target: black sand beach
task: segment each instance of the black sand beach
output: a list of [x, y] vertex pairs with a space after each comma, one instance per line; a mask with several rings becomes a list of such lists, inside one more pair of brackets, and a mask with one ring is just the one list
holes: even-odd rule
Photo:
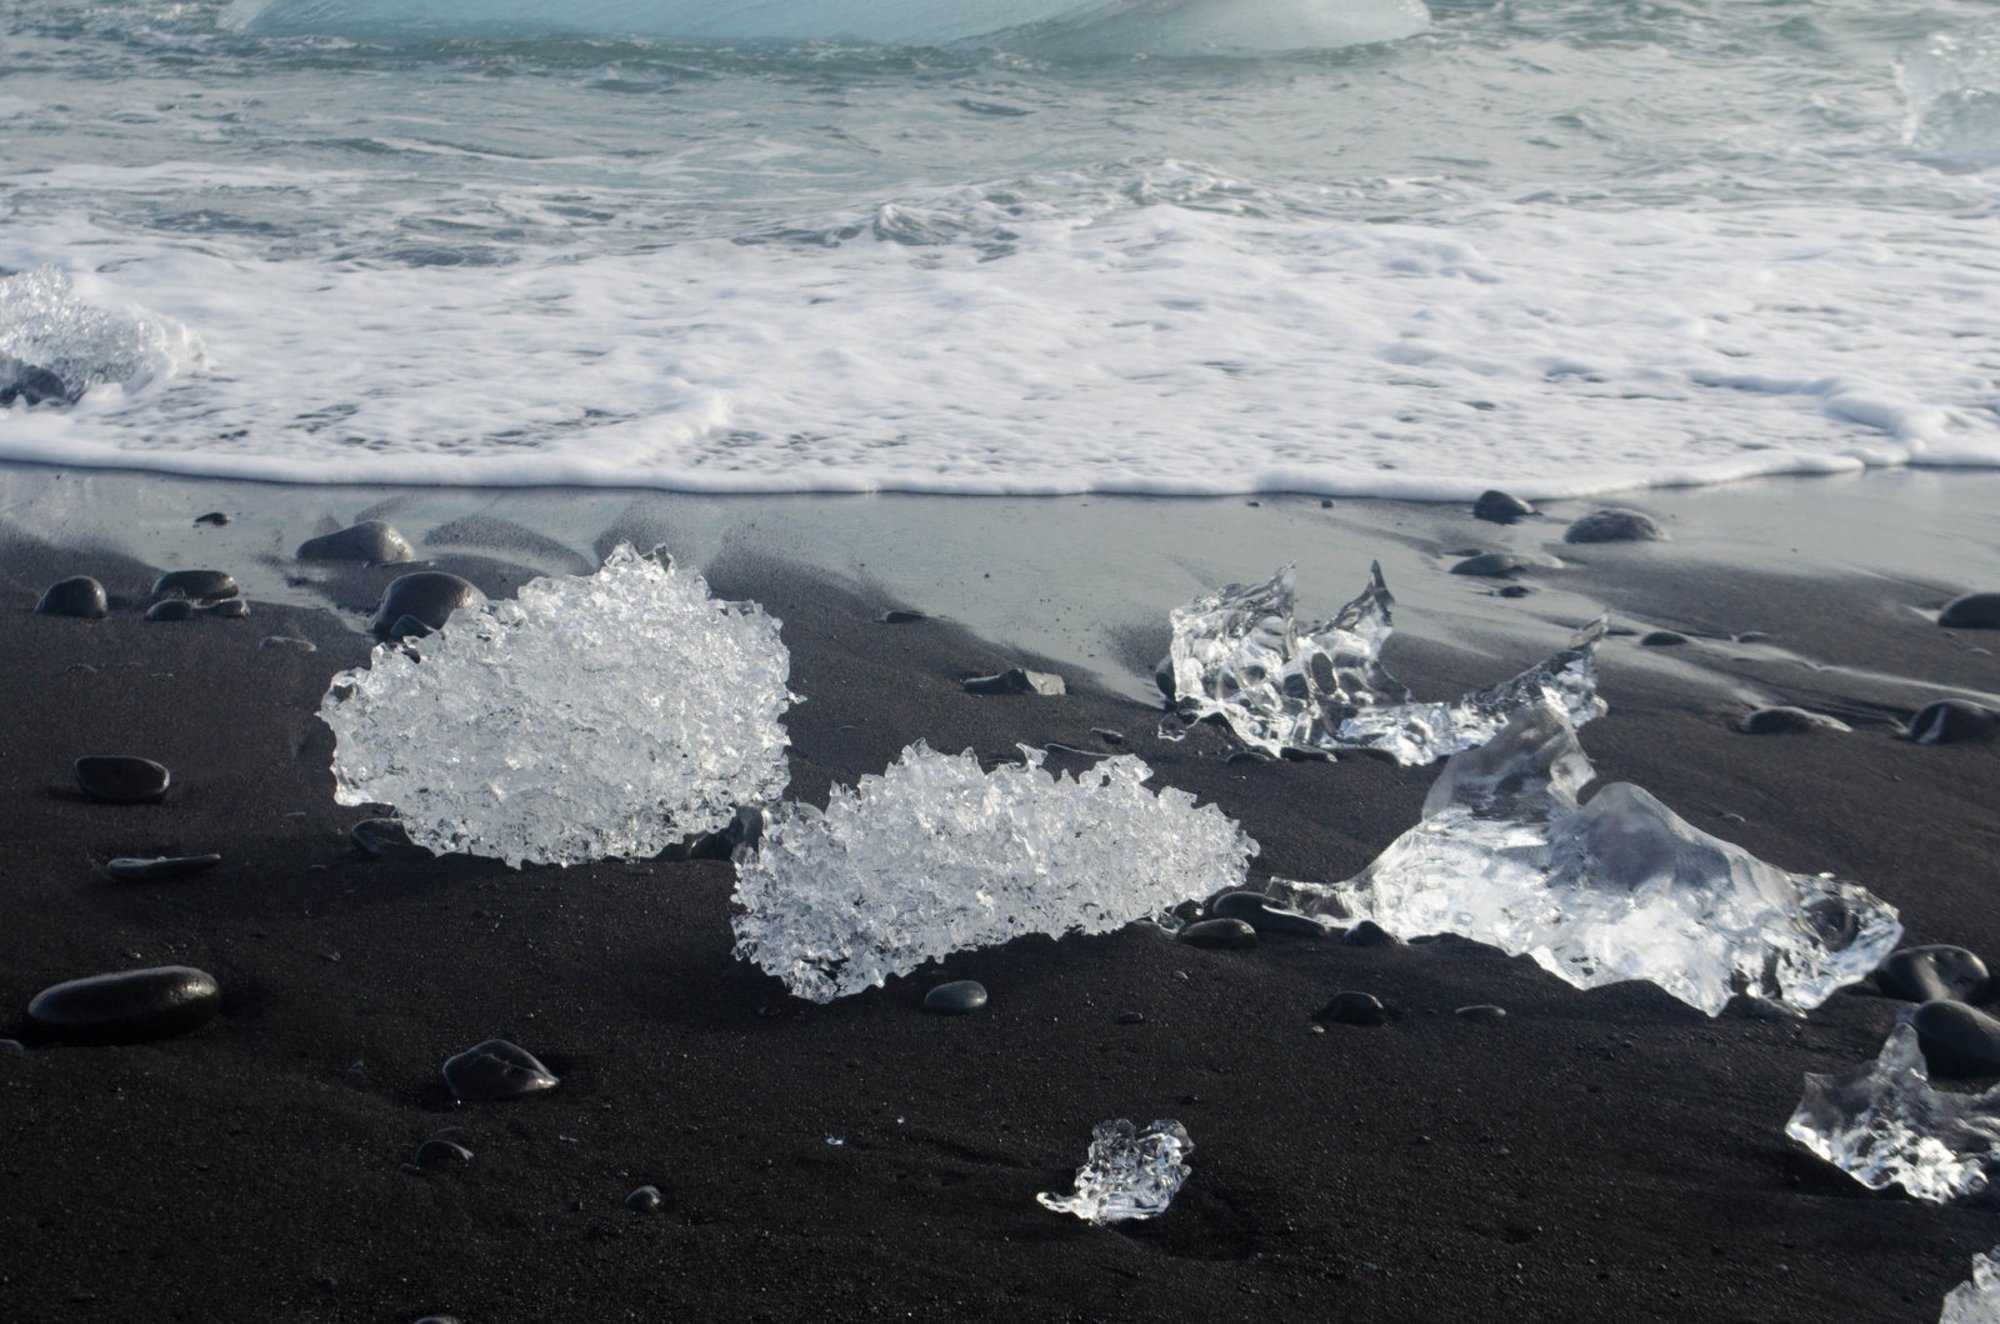
[[[1605, 605], [1618, 625], [1689, 634], [1677, 649], [1611, 638], [1601, 654], [1608, 715], [1581, 733], [1601, 779], [1637, 782], [1696, 824], [1792, 870], [1836, 872], [1898, 906], [1912, 942], [1951, 942], [2000, 958], [2000, 748], [1899, 740], [1898, 727], [1929, 698], [2000, 693], [2000, 632], [1944, 631], [1923, 615], [1957, 593], [2000, 585], [2000, 478], [1893, 474], [1633, 496], [1674, 531], [1672, 543], [1562, 549], [1561, 526], [1587, 503], [1505, 530], [1453, 509], [1378, 502], [856, 499], [735, 501], [609, 493], [364, 492], [6, 469], [0, 660], [8, 711], [0, 752], [0, 1035], [47, 985], [102, 971], [185, 962], [221, 980], [224, 1012], [200, 1030], [146, 1045], [0, 1052], [0, 1318], [19, 1321], [811, 1319], [1157, 1319], [1926, 1321], [2000, 1234], [1995, 1212], [1871, 1194], [1784, 1139], [1803, 1077], [1872, 1057], [1902, 1004], [1850, 989], [1802, 1021], [1702, 1016], [1647, 985], [1579, 993], [1523, 960], [1453, 938], [1399, 947], [1269, 937], [1249, 952], [1195, 950], [1144, 928], [964, 953], [879, 991], [811, 1007], [730, 955], [730, 864], [657, 860], [514, 872], [493, 861], [357, 851], [333, 794], [330, 733], [315, 715], [331, 674], [366, 660], [365, 613], [400, 569], [303, 568], [287, 555], [303, 538], [375, 513], [408, 534], [423, 559], [503, 596], [537, 573], [586, 569], [617, 536], [666, 544], [726, 596], [755, 598], [782, 620], [793, 663], [792, 794], [810, 800], [886, 766], [909, 741], [1002, 754], [1018, 743], [1098, 747], [1110, 728], [1167, 783], [1218, 804], [1263, 845], [1252, 871], [1331, 882], [1352, 875], [1412, 822], [1436, 772], [1378, 762], [1231, 764], [1219, 735], [1163, 744], [1147, 690], [1172, 606], [1296, 558], [1307, 615], [1345, 602], [1379, 556], [1400, 602], [1389, 667], [1433, 699], [1512, 674]], [[1177, 1117], [1194, 1139], [1193, 1178], [1157, 1222], [1099, 1229], [1037, 1207], [1036, 1191], [1066, 1190], [1096, 1121]], [[439, 1064], [495, 1035], [539, 1054], [562, 1085], [514, 1104], [452, 1106]], [[144, 621], [152, 579], [194, 565], [234, 572], [252, 603], [248, 620]], [[70, 761], [85, 753], [137, 753], [173, 769], [163, 805], [95, 805], [74, 790]], [[1524, 599], [1443, 571], [1461, 550], [1554, 549], [1570, 568], [1531, 575]], [[1776, 701], [1835, 714], [1855, 731], [1755, 738], [1732, 730], [1745, 711]], [[97, 622], [32, 615], [37, 594], [72, 573], [104, 581], [113, 610]], [[959, 679], [1016, 664], [1064, 673], [1064, 698], [969, 696]], [[110, 880], [108, 858], [214, 852], [219, 868], [157, 885]], [[1315, 1028], [1312, 1014], [1336, 988], [1380, 996], [1389, 1024]], [[992, 1005], [963, 1019], [922, 1013], [926, 989], [962, 977], [986, 984]], [[474, 1152], [460, 1168], [407, 1171], [418, 1144], [441, 1135]], [[657, 1213], [622, 1207], [642, 1182], [664, 1193]], [[1452, 1014], [1478, 1002], [1507, 1008], [1497, 1024]], [[309, 639], [317, 651], [258, 646], [268, 635]], [[879, 625], [888, 606], [932, 619]]]

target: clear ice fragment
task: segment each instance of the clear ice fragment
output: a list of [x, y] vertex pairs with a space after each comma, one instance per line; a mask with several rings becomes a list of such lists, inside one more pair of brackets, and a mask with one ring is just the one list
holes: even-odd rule
[[1157, 1120], [1141, 1132], [1127, 1118], [1102, 1121], [1094, 1129], [1085, 1164], [1076, 1170], [1074, 1194], [1038, 1193], [1037, 1200], [1042, 1206], [1058, 1213], [1070, 1213], [1091, 1223], [1100, 1224], [1156, 1217], [1165, 1212], [1191, 1171], [1184, 1160], [1195, 1148], [1182, 1124], [1173, 1120]]
[[1865, 978], [1894, 947], [1903, 931], [1893, 909], [1857, 885], [1782, 870], [1693, 827], [1644, 790], [1626, 783], [1610, 783], [1579, 808], [1578, 793], [1595, 775], [1564, 709], [1545, 700], [1519, 710], [1490, 744], [1454, 755], [1427, 796], [1422, 819], [1353, 879], [1333, 886], [1272, 880], [1266, 892], [1301, 909], [1353, 923], [1368, 919], [1398, 937], [1449, 932], [1524, 955], [1579, 988], [1643, 979], [1713, 1016], [1736, 994], [1761, 997], [1795, 1011], [1816, 1007], [1840, 987]]
[[370, 665], [335, 675], [319, 712], [337, 736], [333, 765], [340, 804], [394, 804], [412, 841], [438, 854], [460, 852], [522, 863], [574, 864], [611, 856], [648, 857], [685, 838], [726, 828], [739, 806], [776, 799], [787, 783], [785, 712], [789, 658], [776, 621], [755, 604], [715, 600], [702, 579], [621, 544], [595, 575], [539, 578], [522, 587], [516, 600], [461, 606], [436, 634], [373, 649]]
[[1786, 1135], [1873, 1190], [1897, 1185], [1914, 1198], [1940, 1204], [1986, 1190], [1991, 1169], [2000, 1162], [2000, 1085], [1976, 1095], [1933, 1090], [1909, 1008], [1903, 1013], [1875, 1060], [1857, 1069], [1839, 1074], [1806, 1074], [1802, 1100], [1786, 1125]]
[[1602, 714], [1594, 652], [1606, 625], [1601, 619], [1574, 637], [1563, 651], [1510, 679], [1448, 702], [1419, 702], [1382, 666], [1379, 653], [1392, 632], [1392, 599], [1377, 563], [1366, 588], [1330, 621], [1300, 625], [1295, 619], [1295, 571], [1289, 565], [1261, 585], [1231, 584], [1173, 611], [1170, 657], [1178, 716], [1184, 723], [1219, 716], [1243, 744], [1276, 758], [1288, 750], [1326, 754], [1345, 749], [1372, 750], [1414, 767], [1490, 740], [1521, 708], [1546, 701], [1560, 705], [1577, 726]]
[[61, 384], [63, 398], [73, 400], [100, 384], [119, 383], [136, 387], [151, 379], [202, 366], [206, 358], [199, 339], [187, 326], [137, 307], [114, 309], [98, 306], [81, 295], [68, 275], [52, 266], [0, 278], [0, 394], [15, 390], [41, 396], [35, 384], [52, 377]]
[[1997, 1324], [2000, 1320], [2000, 1251], [1973, 1256], [1972, 1278], [1948, 1294], [1943, 1303], [1939, 1324]]
[[1043, 769], [1044, 750], [1022, 746], [1025, 761], [983, 770], [973, 751], [944, 756], [918, 741], [880, 776], [863, 777], [856, 788], [834, 787], [826, 810], [787, 802], [771, 812], [756, 850], [739, 851], [735, 954], [783, 980], [795, 995], [821, 1003], [859, 991], [957, 950], [1006, 942], [1024, 934], [1102, 933], [1165, 912], [1182, 901], [1241, 886], [1256, 844], [1212, 804], [1196, 808], [1193, 795], [1169, 787], [1155, 794], [1144, 786], [1152, 770], [1131, 754], [1108, 757], [1073, 775]]

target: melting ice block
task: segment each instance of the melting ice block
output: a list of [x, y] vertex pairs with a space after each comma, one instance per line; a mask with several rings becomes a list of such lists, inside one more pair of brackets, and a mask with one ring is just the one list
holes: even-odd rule
[[1196, 807], [1191, 794], [1170, 788], [1155, 795], [1143, 785], [1152, 771], [1134, 755], [1112, 756], [1073, 776], [1043, 770], [1043, 751], [1022, 747], [1028, 761], [983, 771], [974, 752], [945, 756], [918, 742], [881, 776], [863, 777], [856, 789], [835, 786], [827, 810], [787, 803], [770, 813], [758, 849], [739, 853], [735, 954], [784, 980], [795, 995], [822, 1002], [862, 990], [956, 950], [1008, 941], [1024, 934], [1100, 933], [1168, 910], [1181, 901], [1241, 886], [1256, 844], [1213, 805]]
[[38, 384], [54, 379], [65, 399], [74, 400], [92, 388], [109, 383], [133, 385], [203, 364], [204, 352], [198, 338], [186, 326], [140, 308], [103, 308], [85, 298], [65, 273], [53, 267], [44, 267], [0, 279], [0, 393], [19, 390], [33, 398], [46, 393]]
[[1580, 988], [1644, 979], [1713, 1016], [1737, 993], [1757, 995], [1801, 1011], [1818, 1005], [1838, 988], [1866, 977], [1894, 947], [1903, 931], [1892, 909], [1860, 887], [1825, 877], [1789, 873], [1693, 827], [1641, 788], [1612, 783], [1579, 808], [1578, 793], [1595, 775], [1565, 711], [1545, 701], [1518, 711], [1490, 745], [1453, 756], [1426, 799], [1422, 819], [1353, 880], [1332, 886], [1274, 880], [1267, 891], [1303, 909], [1356, 922], [1367, 918], [1399, 937], [1449, 932], [1532, 957], [1539, 965]]
[[1975, 1095], [1933, 1090], [1916, 1032], [1907, 1009], [1875, 1060], [1844, 1074], [1806, 1074], [1803, 1098], [1786, 1126], [1787, 1135], [1873, 1190], [1896, 1185], [1917, 1199], [1941, 1203], [1986, 1190], [1991, 1169], [2000, 1163], [2000, 1086]]
[[1972, 1278], [1949, 1293], [1944, 1300], [1939, 1324], [1993, 1324], [2000, 1319], [2000, 1251], [1974, 1256]]
[[620, 545], [595, 575], [534, 579], [516, 599], [461, 607], [435, 635], [374, 649], [369, 667], [335, 675], [319, 713], [336, 734], [336, 797], [341, 804], [387, 803], [396, 806], [412, 841], [437, 853], [460, 852], [522, 862], [572, 864], [610, 856], [651, 856], [684, 837], [723, 829], [740, 805], [773, 800], [787, 785], [785, 712], [789, 658], [776, 621], [755, 604], [713, 599], [702, 578]]
[[1072, 1214], [1096, 1224], [1153, 1218], [1165, 1212], [1191, 1171], [1184, 1160], [1194, 1147], [1183, 1126], [1175, 1120], [1156, 1120], [1142, 1132], [1123, 1118], [1101, 1122], [1094, 1129], [1085, 1164], [1076, 1171], [1074, 1194], [1065, 1195], [1045, 1191], [1036, 1196], [1039, 1203], [1052, 1211]]
[[1228, 585], [1172, 612], [1171, 660], [1178, 713], [1187, 722], [1219, 715], [1242, 743], [1276, 757], [1288, 749], [1327, 753], [1350, 748], [1385, 753], [1404, 765], [1422, 765], [1484, 743], [1500, 731], [1517, 711], [1545, 702], [1555, 702], [1577, 726], [1601, 715], [1605, 707], [1596, 694], [1596, 647], [1605, 627], [1601, 619], [1573, 638], [1564, 650], [1514, 677], [1448, 702], [1420, 702], [1380, 664], [1381, 649], [1392, 632], [1392, 598], [1377, 564], [1368, 586], [1330, 621], [1300, 625], [1295, 618], [1295, 571], [1289, 565], [1261, 585]]

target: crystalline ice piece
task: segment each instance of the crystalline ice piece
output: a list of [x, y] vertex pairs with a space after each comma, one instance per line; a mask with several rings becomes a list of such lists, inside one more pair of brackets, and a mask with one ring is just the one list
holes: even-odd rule
[[1169, 788], [1156, 795], [1143, 786], [1152, 771], [1134, 755], [1108, 757], [1072, 777], [1043, 770], [1044, 751], [1022, 746], [1026, 761], [983, 771], [974, 752], [947, 757], [918, 742], [881, 776], [863, 777], [857, 788], [834, 787], [827, 810], [785, 803], [770, 814], [757, 850], [739, 852], [735, 954], [782, 978], [796, 995], [823, 1003], [912, 971], [928, 959], [1033, 933], [1099, 933], [1164, 912], [1181, 901], [1240, 886], [1256, 844], [1213, 805], [1197, 808], [1190, 793]]
[[740, 805], [773, 800], [787, 784], [785, 712], [789, 658], [776, 621], [755, 604], [710, 598], [705, 581], [621, 544], [596, 575], [542, 578], [523, 586], [515, 600], [460, 607], [437, 634], [374, 649], [370, 666], [336, 675], [319, 712], [338, 738], [333, 764], [340, 804], [394, 804], [412, 841], [437, 853], [460, 852], [522, 862], [572, 864], [610, 856], [650, 856], [687, 836], [723, 829]]
[[1076, 1171], [1074, 1194], [1038, 1193], [1037, 1200], [1042, 1206], [1058, 1213], [1071, 1213], [1091, 1223], [1100, 1224], [1155, 1217], [1164, 1213], [1192, 1170], [1183, 1160], [1195, 1147], [1179, 1121], [1158, 1119], [1143, 1131], [1137, 1131], [1132, 1122], [1123, 1118], [1101, 1122], [1095, 1128], [1085, 1164]]
[[61, 383], [63, 396], [72, 400], [96, 386], [111, 382], [137, 386], [152, 378], [202, 365], [205, 356], [198, 338], [184, 325], [136, 307], [114, 310], [96, 306], [79, 295], [68, 276], [52, 266], [0, 278], [0, 393], [12, 388], [37, 396], [45, 393], [37, 384], [51, 376]]
[[1267, 892], [1310, 912], [1370, 921], [1399, 936], [1451, 932], [1524, 955], [1579, 988], [1645, 979], [1713, 1016], [1738, 992], [1765, 998], [1792, 1009], [1808, 1009], [1871, 972], [1894, 947], [1902, 932], [1894, 910], [1858, 886], [1782, 870], [1691, 826], [1641, 788], [1621, 783], [1606, 785], [1581, 809], [1576, 794], [1594, 775], [1567, 715], [1555, 703], [1541, 702], [1518, 712], [1490, 745], [1453, 756], [1426, 799], [1423, 819], [1352, 880], [1332, 886], [1274, 880]]
[[1803, 1099], [1786, 1125], [1787, 1135], [1873, 1190], [1896, 1185], [1917, 1199], [1940, 1203], [1986, 1190], [1990, 1170], [2000, 1163], [2000, 1086], [1975, 1095], [1933, 1090], [1915, 1029], [1907, 1009], [1874, 1061], [1844, 1074], [1806, 1074]]
[[1289, 565], [1261, 585], [1232, 584], [1173, 611], [1171, 657], [1178, 714], [1186, 722], [1219, 715], [1241, 742], [1276, 758], [1288, 749], [1324, 753], [1360, 748], [1387, 754], [1405, 765], [1421, 765], [1483, 743], [1499, 731], [1516, 710], [1546, 700], [1557, 702], [1579, 726], [1605, 711], [1596, 694], [1595, 650], [1606, 624], [1601, 620], [1577, 635], [1563, 651], [1510, 679], [1450, 702], [1420, 703], [1381, 666], [1380, 651], [1391, 633], [1393, 599], [1376, 564], [1368, 586], [1330, 621], [1299, 626], [1294, 619], [1294, 570]]
[[1939, 1324], [1993, 1324], [2000, 1319], [2000, 1251], [1974, 1256], [1972, 1278], [1949, 1293], [1944, 1301]]

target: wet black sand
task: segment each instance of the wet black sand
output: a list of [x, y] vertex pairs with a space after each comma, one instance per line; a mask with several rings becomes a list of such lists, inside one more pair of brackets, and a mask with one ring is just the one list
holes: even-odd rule
[[[151, 1045], [0, 1054], [0, 1318], [27, 1320], [468, 1320], [1046, 1318], [1925, 1320], [2000, 1235], [1996, 1214], [1870, 1194], [1783, 1139], [1802, 1076], [1872, 1056], [1899, 1004], [1850, 991], [1801, 1022], [1704, 1017], [1643, 985], [1578, 993], [1529, 964], [1456, 939], [1389, 949], [1271, 938], [1251, 953], [1196, 951], [1141, 930], [966, 953], [886, 989], [812, 1008], [729, 956], [729, 865], [652, 861], [516, 873], [488, 861], [360, 854], [345, 833], [365, 813], [333, 804], [329, 734], [314, 715], [330, 674], [367, 656], [354, 624], [393, 569], [284, 586], [284, 548], [366, 510], [351, 494], [265, 489], [265, 545], [214, 536], [215, 563], [245, 579], [251, 620], [144, 623], [151, 578], [190, 559], [147, 523], [169, 507], [175, 526], [247, 490], [137, 478], [144, 505], [7, 506], [0, 650], [8, 713], [0, 739], [0, 1028], [49, 983], [127, 966], [192, 963], [222, 980], [225, 1013], [200, 1031]], [[1685, 518], [1670, 545], [1600, 550], [1518, 605], [1392, 569], [1405, 610], [1390, 664], [1426, 697], [1500, 677], [1556, 644], [1575, 597], [1699, 637], [1683, 650], [1605, 646], [1606, 717], [1582, 733], [1601, 778], [1641, 783], [1694, 822], [1794, 870], [1833, 870], [1897, 904], [1913, 941], [1953, 941], [2000, 958], [2000, 749], [1914, 746], [1893, 732], [1928, 687], [2000, 691], [2000, 639], [1940, 631], [1917, 612], [1996, 577], [1991, 525], [1960, 511], [1969, 559], [1889, 572], [1791, 559], [1796, 511], [1712, 554], [1699, 493], [1636, 503]], [[1257, 870], [1325, 880], [1349, 876], [1413, 821], [1433, 773], [1356, 757], [1336, 764], [1228, 765], [1219, 739], [1160, 744], [1141, 683], [1179, 595], [1133, 589], [1128, 620], [1090, 606], [1116, 589], [1079, 586], [1090, 646], [1044, 658], [966, 629], [986, 574], [1004, 582], [1011, 559], [940, 547], [967, 596], [913, 600], [907, 585], [800, 555], [795, 532], [765, 513], [703, 557], [718, 592], [756, 598], [782, 619], [794, 666], [794, 793], [810, 799], [885, 766], [909, 740], [989, 752], [1119, 730], [1165, 781], [1217, 802], [1263, 844]], [[1157, 1223], [1098, 1230], [1038, 1208], [1035, 1192], [1066, 1187], [1097, 1120], [1178, 1117], [1194, 1138], [1193, 1179]], [[1520, 537], [1449, 511], [1375, 503], [1324, 512], [1328, 534], [1424, 559]], [[558, 1090], [517, 1104], [450, 1107], [437, 1069], [446, 1057], [493, 1035], [527, 1046], [564, 1078]], [[163, 806], [97, 806], [73, 791], [69, 760], [95, 751], [143, 754], [174, 769]], [[432, 562], [504, 594], [539, 568], [534, 555], [424, 537], [389, 513]], [[1854, 734], [1748, 738], [1729, 729], [1754, 698], [1838, 710]], [[104, 579], [114, 612], [95, 623], [31, 615], [37, 592], [72, 572]], [[110, 881], [109, 857], [213, 851], [226, 859], [204, 875], [149, 886]], [[1067, 698], [967, 696], [958, 678], [1021, 663], [1067, 674]], [[1337, 988], [1371, 991], [1393, 1008], [1388, 1026], [1314, 1028], [1311, 1013]], [[993, 1003], [965, 1019], [922, 1014], [923, 991], [956, 977], [985, 982]], [[444, 1133], [475, 1152], [463, 1169], [405, 1172], [419, 1142]], [[580, 557], [574, 508], [505, 516]], [[1045, 503], [1016, 530], [1023, 546], [1062, 538], [1080, 503]], [[665, 1193], [661, 1212], [631, 1214], [621, 1201], [642, 1182]], [[1231, 560], [1222, 536], [1185, 553], [1202, 573]], [[1504, 1004], [1498, 1025], [1453, 1016], [1468, 1003]], [[1364, 565], [1310, 603], [1332, 607], [1358, 586]], [[312, 639], [314, 654], [257, 647], [270, 634]], [[951, 618], [881, 626], [888, 605]], [[1237, 506], [1215, 529], [1248, 528], [1268, 512]], [[1777, 636], [1755, 649], [1713, 637], [1755, 628]], [[1429, 601], [1452, 628], [1418, 627]]]

